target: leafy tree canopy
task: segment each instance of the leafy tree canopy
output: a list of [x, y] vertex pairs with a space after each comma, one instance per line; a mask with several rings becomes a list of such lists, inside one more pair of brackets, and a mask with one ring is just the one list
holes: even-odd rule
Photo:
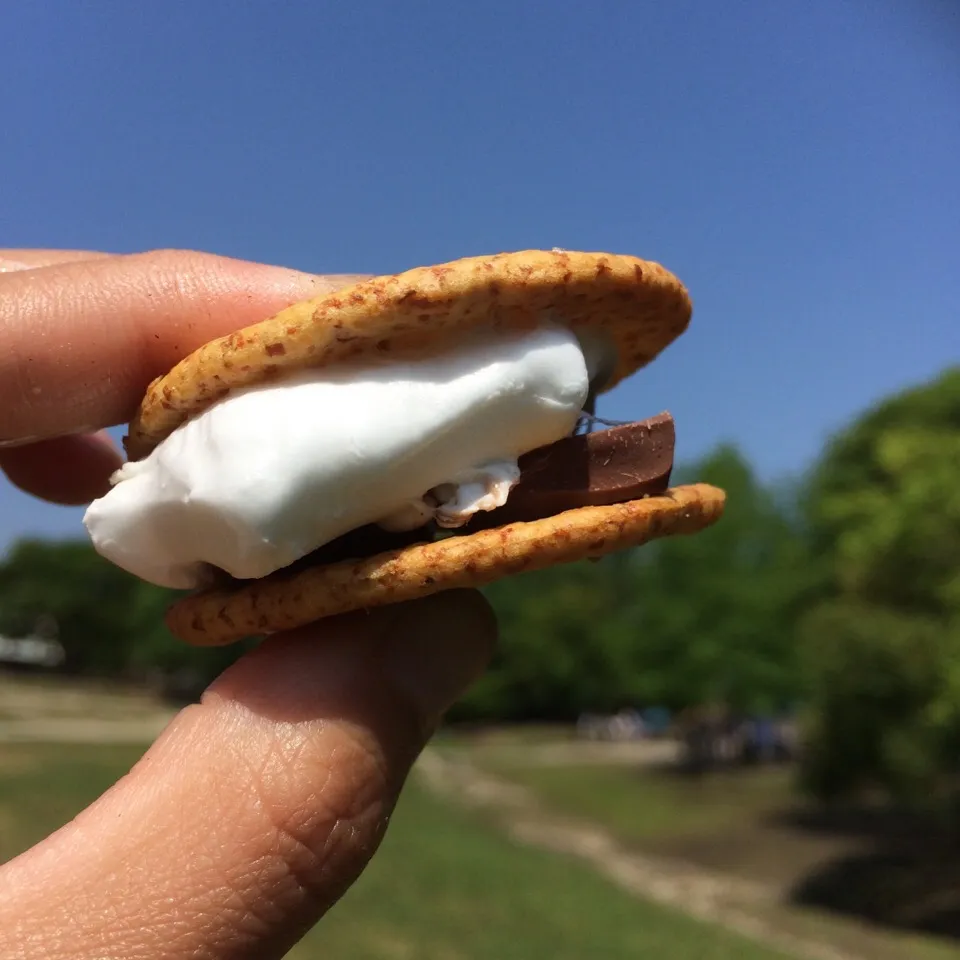
[[799, 636], [813, 709], [806, 774], [809, 783], [823, 795], [836, 796], [878, 786], [900, 796], [936, 795], [945, 782], [955, 777], [960, 736], [960, 383], [960, 369], [951, 369], [932, 383], [887, 400], [835, 439], [813, 473], [806, 498], [813, 555], [818, 577], [818, 600], [800, 625]]

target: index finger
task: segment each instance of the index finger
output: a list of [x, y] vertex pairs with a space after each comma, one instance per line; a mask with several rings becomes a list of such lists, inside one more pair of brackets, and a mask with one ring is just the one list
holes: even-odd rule
[[132, 416], [148, 384], [201, 344], [269, 316], [296, 301], [320, 295], [361, 279], [358, 275], [313, 276], [296, 271], [188, 251], [159, 251], [151, 253], [77, 260], [0, 275], [0, 443], [21, 443], [123, 423]]

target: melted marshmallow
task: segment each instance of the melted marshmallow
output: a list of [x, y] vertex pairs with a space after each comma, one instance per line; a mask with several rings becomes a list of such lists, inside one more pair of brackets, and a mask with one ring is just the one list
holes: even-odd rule
[[96, 549], [115, 564], [156, 585], [186, 589], [204, 584], [211, 564], [240, 579], [264, 577], [355, 528], [378, 522], [391, 529], [412, 529], [434, 517], [441, 526], [461, 525], [473, 512], [501, 506], [519, 477], [518, 456], [571, 433], [587, 396], [589, 376], [584, 351], [571, 331], [547, 325], [530, 333], [503, 335], [469, 343], [439, 357], [300, 371], [278, 382], [236, 391], [182, 425], [144, 460], [126, 464], [117, 474], [111, 491], [88, 508], [84, 521]]

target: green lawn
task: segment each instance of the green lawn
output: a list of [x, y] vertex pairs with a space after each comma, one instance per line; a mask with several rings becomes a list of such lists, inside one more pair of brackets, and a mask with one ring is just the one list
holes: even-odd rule
[[833, 913], [798, 908], [787, 903], [791, 885], [822, 863], [844, 856], [851, 849], [842, 836], [806, 834], [777, 821], [776, 816], [798, 803], [791, 770], [757, 769], [692, 779], [672, 773], [620, 763], [552, 764], [525, 762], [517, 740], [449, 736], [441, 748], [453, 755], [463, 751], [475, 765], [530, 790], [547, 812], [604, 826], [627, 848], [695, 864], [711, 871], [751, 880], [779, 893], [783, 900], [755, 908], [755, 914], [782, 931], [829, 945], [844, 953], [884, 960], [944, 960], [960, 956], [960, 951], [953, 942], [888, 928], [871, 928]]
[[[414, 784], [407, 790], [377, 860], [344, 900], [290, 955], [297, 960], [323, 957], [344, 960], [515, 960], [649, 957], [664, 960], [784, 960], [784, 955], [620, 892], [575, 861], [515, 845], [487, 825], [429, 795]], [[0, 745], [0, 858], [7, 859], [66, 821], [129, 768], [139, 751], [121, 746]]]
[[641, 769], [625, 764], [561, 764], [553, 765], [525, 764], [512, 752], [507, 759], [495, 748], [485, 747], [470, 753], [481, 766], [529, 788], [556, 811], [602, 823], [625, 841], [641, 843], [684, 836], [715, 835], [733, 827], [741, 827], [753, 817], [788, 806], [794, 799], [791, 773], [784, 770], [757, 770], [693, 781], [684, 777]]

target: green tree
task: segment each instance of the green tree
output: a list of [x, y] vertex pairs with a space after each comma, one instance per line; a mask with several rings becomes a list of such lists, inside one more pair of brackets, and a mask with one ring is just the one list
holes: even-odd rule
[[672, 538], [657, 543], [649, 553], [638, 552], [632, 602], [626, 613], [639, 636], [637, 668], [647, 688], [645, 698], [680, 706], [715, 701], [743, 711], [776, 709], [792, 701], [798, 693], [792, 629], [796, 609], [810, 581], [802, 541], [785, 505], [790, 499], [762, 486], [737, 450], [726, 445], [686, 473], [727, 491], [727, 506], [721, 523], [695, 536]]
[[880, 787], [899, 797], [933, 796], [956, 772], [960, 733], [960, 377], [960, 369], [952, 369], [932, 383], [887, 400], [833, 440], [813, 474], [805, 501], [818, 579], [818, 601], [803, 620], [799, 633], [812, 704], [806, 769], [806, 783], [823, 796], [840, 796]]
[[804, 756], [803, 782], [815, 795], [827, 800], [842, 798], [862, 788], [882, 787], [898, 798], [915, 800], [933, 797], [938, 793], [954, 718], [939, 714], [944, 705], [952, 715], [956, 709], [943, 698], [948, 689], [941, 669], [951, 660], [950, 637], [937, 622], [925, 617], [897, 613], [889, 608], [843, 599], [821, 603], [805, 618], [799, 636], [811, 676], [807, 749]]
[[761, 486], [738, 451], [726, 446], [681, 474], [716, 484], [728, 491], [728, 508], [720, 524], [695, 536], [668, 538], [591, 563], [587, 562], [518, 577], [492, 586], [488, 592], [501, 620], [502, 640], [496, 663], [457, 712], [462, 717], [570, 719], [582, 711], [608, 711], [627, 705], [662, 704], [677, 708], [718, 697], [742, 709], [774, 707], [792, 699], [798, 690], [790, 624], [805, 579], [801, 541], [781, 498]]
[[89, 545], [81, 542], [21, 541], [14, 546], [0, 567], [0, 628], [13, 632], [25, 630], [42, 614], [52, 615], [58, 623], [60, 639], [67, 653], [66, 668], [69, 672], [105, 675], [119, 674], [126, 660], [125, 642], [135, 627], [131, 617], [132, 601], [138, 589], [138, 580], [100, 559]]
[[55, 542], [26, 540], [16, 544], [0, 565], [0, 632], [19, 633], [30, 629], [39, 615], [51, 615], [58, 624], [60, 640], [67, 654], [64, 669], [72, 673], [98, 676], [143, 678], [158, 671], [168, 674], [178, 671], [188, 671], [194, 688], [209, 681], [237, 657], [246, 645], [207, 649], [195, 649], [175, 639], [163, 625], [163, 612], [175, 594], [139, 580], [100, 557], [88, 543], [77, 541]]
[[511, 720], [562, 720], [575, 718], [581, 710], [616, 710], [634, 700], [631, 640], [610, 627], [609, 618], [617, 616], [620, 579], [617, 575], [617, 558], [608, 558], [598, 563], [585, 562], [522, 575], [495, 584], [487, 591], [501, 622], [501, 642], [492, 667], [453, 714], [461, 718]]

